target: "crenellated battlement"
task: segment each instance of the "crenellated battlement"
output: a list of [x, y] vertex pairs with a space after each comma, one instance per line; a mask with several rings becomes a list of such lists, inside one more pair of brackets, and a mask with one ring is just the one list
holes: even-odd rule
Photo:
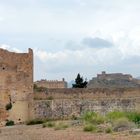
[[55, 88], [67, 88], [67, 83], [63, 77], [62, 81], [56, 80], [49, 80], [43, 79], [39, 81], [34, 82], [34, 84], [35, 84], [39, 87], [44, 87], [49, 89], [52, 88], [50, 89]]

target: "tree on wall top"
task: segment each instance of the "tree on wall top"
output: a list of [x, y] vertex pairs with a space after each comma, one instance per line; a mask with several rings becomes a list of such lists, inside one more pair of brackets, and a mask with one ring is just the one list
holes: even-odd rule
[[79, 73], [78, 74], [75, 80], [75, 84], [72, 85], [73, 88], [86, 88], [87, 86], [87, 81], [85, 80], [84, 82], [83, 77], [81, 77]]

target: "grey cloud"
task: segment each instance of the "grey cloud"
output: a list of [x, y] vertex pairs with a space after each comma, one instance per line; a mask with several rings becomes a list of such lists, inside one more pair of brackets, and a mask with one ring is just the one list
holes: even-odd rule
[[83, 44], [90, 47], [97, 48], [99, 48], [102, 47], [100, 48], [105, 47], [112, 47], [113, 45], [114, 44], [104, 39], [96, 37], [95, 38], [87, 37], [89, 38], [85, 38], [82, 40], [82, 44]]
[[83, 48], [78, 42], [70, 40], [71, 41], [67, 41], [66, 45], [65, 43], [65, 48], [68, 50], [73, 50], [73, 51], [82, 49]]

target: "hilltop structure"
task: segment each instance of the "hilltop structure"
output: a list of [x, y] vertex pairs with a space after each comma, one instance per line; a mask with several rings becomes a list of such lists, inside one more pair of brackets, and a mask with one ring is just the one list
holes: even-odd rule
[[67, 83], [63, 77], [62, 81], [54, 80], [42, 80], [34, 82], [34, 84], [38, 87], [42, 87], [50, 89], [56, 89], [63, 88], [67, 88]]
[[136, 87], [140, 87], [140, 80], [133, 78], [130, 74], [114, 73], [107, 74], [104, 70], [101, 74], [97, 74], [97, 77], [93, 77], [92, 80], [90, 80], [87, 86], [89, 88], [113, 88], [111, 87], [119, 88]]
[[28, 53], [20, 53], [10, 52], [6, 50], [2, 49], [0, 49], [0, 121], [1, 123], [6, 120], [12, 120], [16, 123], [20, 122], [24, 122], [28, 120], [30, 115], [29, 112], [29, 102], [30, 98], [32, 101], [33, 85], [33, 53], [32, 49], [29, 49]]

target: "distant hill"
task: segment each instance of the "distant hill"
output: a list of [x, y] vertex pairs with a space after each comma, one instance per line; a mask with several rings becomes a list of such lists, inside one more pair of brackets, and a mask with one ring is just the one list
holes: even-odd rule
[[140, 79], [140, 75], [139, 77], [136, 77], [136, 79]]
[[92, 80], [90, 80], [87, 86], [89, 88], [125, 88], [136, 87], [140, 87], [140, 77], [134, 78], [129, 74], [115, 73], [109, 73], [109, 74], [105, 72], [101, 72], [103, 73], [97, 75], [97, 77], [93, 77]]

